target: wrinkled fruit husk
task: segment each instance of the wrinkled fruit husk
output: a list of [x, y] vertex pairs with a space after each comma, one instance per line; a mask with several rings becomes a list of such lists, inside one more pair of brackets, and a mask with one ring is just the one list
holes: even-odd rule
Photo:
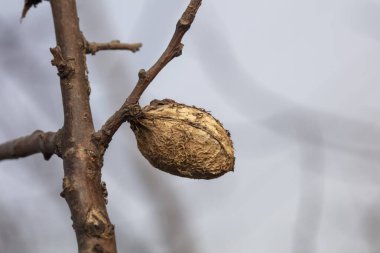
[[233, 171], [235, 159], [233, 145], [228, 131], [223, 128], [222, 124], [209, 113], [202, 109], [177, 103], [173, 100], [165, 99], [163, 100], [153, 100], [150, 105], [143, 108], [140, 114], [130, 119], [131, 127], [135, 134], [139, 150], [148, 161], [155, 167], [161, 170], [177, 176], [199, 179], [210, 179], [218, 177], [229, 171]]

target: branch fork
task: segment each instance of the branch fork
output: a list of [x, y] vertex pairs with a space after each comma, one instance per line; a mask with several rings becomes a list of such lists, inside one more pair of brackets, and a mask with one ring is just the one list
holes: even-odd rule
[[147, 70], [141, 69], [138, 74], [139, 79], [134, 88], [120, 109], [113, 114], [96, 134], [103, 141], [103, 145], [107, 146], [118, 129], [126, 120], [125, 112], [130, 110], [130, 106], [138, 104], [140, 98], [143, 93], [150, 84], [159, 73], [172, 59], [181, 55], [184, 46], [181, 41], [186, 32], [188, 31], [203, 0], [191, 0], [188, 6], [182, 16], [177, 23], [175, 31], [166, 49], [152, 67]]
[[[0, 144], [0, 160], [13, 159], [24, 157], [37, 153], [42, 153], [47, 160], [55, 153], [62, 158], [64, 167], [63, 190], [61, 194], [65, 199], [70, 209], [78, 244], [78, 253], [101, 252], [116, 253], [116, 244], [113, 226], [108, 216], [106, 206], [108, 194], [105, 183], [101, 181], [101, 172], [104, 154], [115, 133], [123, 123], [139, 116], [141, 109], [139, 105], [139, 100], [145, 90], [159, 73], [172, 59], [181, 55], [183, 47], [182, 40], [184, 34], [188, 31], [201, 4], [202, 0], [191, 0], [184, 13], [177, 23], [174, 33], [167, 47], [157, 61], [147, 70], [141, 69], [138, 74], [139, 78], [133, 90], [121, 106], [105, 123], [100, 130], [95, 132], [89, 100], [89, 93], [86, 62], [86, 54], [95, 54], [102, 50], [128, 50], [135, 53], [142, 47], [141, 43], [126, 44], [116, 40], [106, 43], [96, 43], [87, 41], [80, 30], [76, 6], [76, 0], [50, 0], [54, 23], [57, 46], [50, 49], [53, 56], [52, 65], [57, 67], [60, 79], [64, 113], [64, 126], [58, 132], [43, 132], [38, 130], [31, 134], [5, 143]], [[25, 0], [24, 9], [22, 14], [23, 18], [30, 7], [38, 4], [43, 0]]]

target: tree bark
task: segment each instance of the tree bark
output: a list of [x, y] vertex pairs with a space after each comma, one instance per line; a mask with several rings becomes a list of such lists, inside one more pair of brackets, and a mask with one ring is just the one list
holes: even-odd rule
[[[145, 90], [162, 69], [174, 58], [181, 55], [183, 46], [181, 40], [190, 27], [203, 0], [191, 0], [182, 16], [178, 22], [173, 36], [166, 49], [150, 69], [139, 71], [139, 79], [135, 87], [119, 110], [114, 113], [105, 123], [99, 131], [95, 132], [89, 100], [90, 88], [87, 76], [86, 53], [94, 54], [100, 50], [130, 50], [134, 53], [141, 47], [140, 43], [130, 44], [113, 41], [109, 43], [89, 43], [85, 38], [80, 30], [75, 0], [50, 0], [56, 37], [57, 46], [50, 49], [53, 56], [52, 65], [57, 66], [61, 89], [64, 114], [64, 126], [56, 132], [43, 132], [38, 130], [30, 135], [0, 144], [0, 160], [11, 159], [28, 156], [37, 153], [42, 153], [48, 160], [54, 153], [63, 159], [64, 172], [62, 197], [66, 200], [71, 212], [71, 217], [76, 235], [79, 253], [117, 253], [116, 246], [114, 228], [109, 219], [106, 208], [107, 194], [105, 183], [101, 181], [101, 169], [103, 165], [103, 156], [116, 131], [130, 117], [136, 116], [141, 110], [138, 101]], [[22, 18], [31, 6], [39, 4], [42, 0], [25, 0]]]
[[92, 137], [94, 129], [89, 101], [90, 90], [87, 75], [85, 52], [86, 54], [86, 42], [80, 30], [75, 0], [50, 0], [54, 22], [57, 45], [52, 51], [54, 57], [52, 64], [58, 67], [64, 111], [64, 126], [62, 130], [62, 139], [61, 146], [64, 169], [63, 190], [62, 195], [68, 203], [71, 213], [78, 244], [78, 252], [83, 253], [98, 252], [116, 253], [116, 248], [114, 228], [109, 219], [106, 208], [106, 200], [104, 194], [104, 185], [101, 181], [102, 158]]

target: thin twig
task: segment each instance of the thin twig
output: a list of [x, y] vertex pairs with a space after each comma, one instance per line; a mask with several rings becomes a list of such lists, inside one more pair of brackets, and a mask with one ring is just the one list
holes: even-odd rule
[[32, 155], [38, 153], [42, 153], [47, 161], [53, 154], [58, 154], [58, 139], [59, 134], [56, 132], [45, 132], [37, 130], [30, 135], [23, 137], [18, 138], [2, 144], [0, 146], [0, 160], [11, 159], [15, 159]]
[[138, 102], [142, 94], [152, 81], [163, 68], [174, 58], [181, 55], [183, 46], [184, 46], [181, 42], [184, 35], [189, 29], [202, 2], [202, 0], [191, 0], [191, 1], [187, 8], [180, 19], [177, 23], [175, 32], [173, 36], [166, 49], [157, 61], [148, 71], [140, 70], [139, 74], [139, 78], [138, 82], [126, 101], [127, 104], [134, 104]]
[[24, 5], [21, 16], [21, 19], [25, 18], [28, 11], [32, 6], [36, 7], [38, 4], [42, 2], [42, 0], [25, 0]]
[[90, 54], [95, 55], [98, 51], [105, 50], [126, 50], [130, 51], [134, 53], [138, 51], [139, 51], [143, 44], [139, 43], [131, 43], [133, 44], [126, 43], [122, 43], [118, 40], [114, 40], [108, 43], [100, 43], [90, 42], [86, 41], [86, 54]]
[[119, 110], [114, 113], [94, 136], [99, 142], [106, 149], [114, 134], [118, 130], [122, 123], [124, 123], [131, 114], [131, 108], [136, 112], [136, 106], [142, 94], [153, 80], [164, 67], [174, 58], [181, 55], [183, 46], [181, 42], [184, 35], [189, 29], [202, 2], [202, 0], [191, 0], [182, 16], [177, 23], [175, 31], [166, 49], [153, 66], [146, 72], [143, 68], [139, 73], [139, 79], [133, 90]]

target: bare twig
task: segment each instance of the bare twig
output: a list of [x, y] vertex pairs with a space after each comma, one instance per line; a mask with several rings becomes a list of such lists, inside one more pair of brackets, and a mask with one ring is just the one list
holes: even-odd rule
[[202, 2], [202, 0], [191, 0], [191, 1], [187, 8], [180, 19], [177, 23], [175, 32], [173, 36], [166, 49], [161, 56], [157, 61], [148, 71], [140, 70], [139, 75], [139, 79], [134, 89], [127, 99], [126, 103], [131, 104], [137, 103], [140, 98], [142, 94], [151, 82], [164, 67], [174, 58], [181, 55], [182, 53], [183, 44], [181, 42], [184, 35], [189, 29]]
[[112, 115], [95, 135], [101, 145], [106, 149], [113, 136], [118, 129], [127, 119], [130, 114], [131, 108], [135, 110], [139, 100], [144, 91], [163, 68], [174, 58], [181, 55], [183, 46], [181, 42], [184, 35], [189, 29], [202, 2], [202, 0], [191, 0], [182, 16], [177, 23], [175, 31], [166, 49], [153, 66], [146, 72], [143, 68], [139, 73], [139, 79], [133, 90], [119, 110]]
[[37, 4], [38, 4], [43, 0], [25, 0], [24, 6], [22, 12], [21, 19], [25, 18], [26, 15], [29, 9], [33, 6], [37, 6]]
[[130, 51], [134, 53], [138, 51], [139, 51], [143, 44], [139, 43], [134, 43], [130, 44], [126, 43], [122, 43], [118, 40], [114, 40], [108, 43], [100, 43], [90, 42], [86, 41], [86, 54], [90, 54], [95, 55], [98, 51], [105, 50], [126, 50]]
[[119, 128], [121, 124], [127, 121], [128, 117], [132, 117], [140, 113], [141, 109], [138, 104], [127, 104], [129, 105], [124, 105], [110, 117], [98, 132], [94, 133], [93, 137], [95, 142], [97, 142], [99, 146], [101, 154], [103, 155], [108, 147], [108, 146], [111, 141], [113, 136]]
[[57, 146], [59, 137], [58, 139], [59, 134], [55, 132], [45, 132], [38, 130], [30, 135], [23, 137], [4, 143], [0, 145], [0, 160], [11, 159], [15, 159], [32, 155], [38, 153], [42, 153], [47, 161], [53, 154], [58, 154], [58, 150]]

